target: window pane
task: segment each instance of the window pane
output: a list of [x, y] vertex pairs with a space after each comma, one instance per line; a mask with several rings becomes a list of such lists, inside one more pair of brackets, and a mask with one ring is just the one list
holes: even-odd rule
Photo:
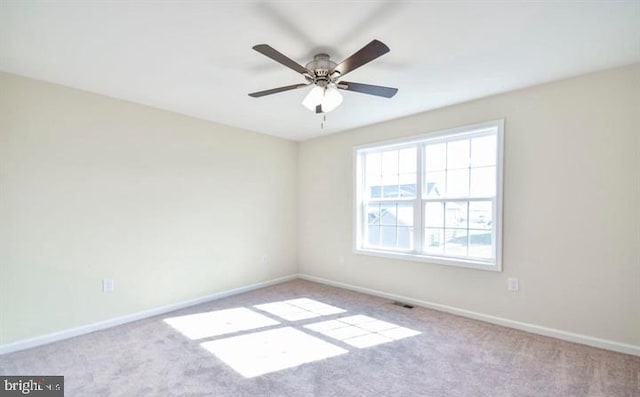
[[496, 154], [497, 144], [495, 135], [487, 136], [471, 139], [471, 163], [472, 167], [487, 166], [492, 166], [496, 164]]
[[382, 162], [381, 152], [377, 152], [375, 153], [366, 153], [365, 166], [366, 167], [365, 174], [368, 175], [382, 175], [381, 161]]
[[448, 171], [447, 174], [447, 197], [467, 197], [469, 192], [469, 169], [460, 169], [462, 170]]
[[397, 244], [398, 248], [402, 249], [409, 250], [413, 248], [413, 227], [404, 227], [400, 226], [397, 230]]
[[417, 166], [416, 161], [417, 163], [416, 147], [411, 148], [403, 149], [399, 151], [399, 173], [415, 173]]
[[398, 150], [389, 150], [391, 151], [386, 151], [382, 153], [382, 174], [386, 176], [387, 175], [398, 175]]
[[491, 197], [495, 196], [496, 178], [496, 168], [492, 166], [491, 167], [473, 168], [471, 170], [471, 196], [480, 197]]
[[440, 171], [446, 169], [446, 143], [440, 143], [442, 144], [425, 145], [425, 170], [429, 172], [432, 171]]
[[393, 203], [394, 204], [381, 204], [380, 217], [380, 225], [397, 226], [396, 207], [397, 204]]
[[366, 223], [369, 225], [379, 225], [380, 223], [380, 204], [367, 204], [365, 211], [366, 213]]
[[470, 144], [470, 140], [458, 140], [460, 141], [447, 142], [447, 169], [465, 168], [469, 167]]
[[394, 226], [380, 226], [381, 238], [381, 246], [385, 248], [396, 248], [396, 234], [397, 228]]
[[493, 205], [491, 201], [474, 201], [469, 203], [469, 228], [474, 229], [482, 229], [491, 230], [493, 226], [493, 220], [492, 211]]
[[365, 186], [366, 195], [370, 198], [378, 198], [382, 197], [382, 177], [379, 175], [366, 175]]
[[493, 257], [492, 242], [492, 234], [490, 230], [469, 230], [469, 256], [488, 259]]
[[397, 208], [397, 222], [398, 226], [413, 226], [414, 216], [414, 212], [413, 203], [398, 203]]
[[399, 174], [399, 191], [400, 197], [412, 197], [412, 198], [416, 197], [416, 191], [417, 187], [416, 182], [416, 173], [410, 174]]
[[428, 253], [437, 254], [442, 254], [444, 251], [444, 229], [438, 228], [426, 228], [423, 246], [424, 252]]
[[376, 225], [368, 225], [367, 228], [366, 245], [369, 246], [376, 247], [380, 245], [380, 227]]
[[438, 202], [431, 202], [425, 204], [424, 216], [425, 218], [425, 226], [429, 227], [433, 227], [440, 228], [444, 227], [444, 203]]
[[424, 193], [426, 198], [440, 198], [444, 196], [445, 192], [445, 184], [446, 172], [430, 172], [425, 175], [424, 189]]
[[447, 202], [445, 208], [445, 226], [448, 228], [461, 228], [466, 229], [468, 226], [467, 218], [468, 214], [467, 210], [468, 206], [468, 202]]
[[367, 153], [365, 160], [365, 195], [370, 198], [381, 198], [383, 194], [382, 166], [382, 152], [375, 152], [373, 153]]
[[445, 245], [444, 250], [446, 254], [458, 256], [467, 256], [467, 229], [445, 229]]
[[387, 198], [393, 198], [398, 197], [399, 192], [398, 183], [399, 179], [397, 174], [392, 175], [384, 175], [382, 179], [383, 188], [382, 193], [382, 197]]

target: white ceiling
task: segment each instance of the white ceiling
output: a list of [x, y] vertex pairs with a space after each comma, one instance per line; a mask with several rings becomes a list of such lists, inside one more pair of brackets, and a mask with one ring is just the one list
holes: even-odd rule
[[[263, 1], [56, 1], [0, 0], [0, 70], [48, 81], [254, 131], [299, 140], [349, 129], [535, 84], [640, 61], [640, 1], [424, 1]], [[321, 118], [300, 105], [309, 88], [251, 99], [247, 93], [302, 82], [301, 76], [251, 49], [254, 44], [266, 43], [304, 65], [318, 52], [327, 52], [339, 62], [375, 38], [389, 45], [391, 52], [348, 75], [350, 81], [398, 87], [399, 92], [392, 100], [344, 91], [344, 103], [328, 115], [325, 129], [320, 128]]]

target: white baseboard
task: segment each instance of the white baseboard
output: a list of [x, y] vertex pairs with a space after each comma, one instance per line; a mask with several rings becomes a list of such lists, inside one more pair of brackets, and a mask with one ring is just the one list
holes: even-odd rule
[[613, 341], [536, 325], [480, 313], [454, 307], [375, 290], [304, 274], [297, 274], [283, 277], [216, 293], [202, 297], [156, 308], [58, 332], [27, 339], [21, 340], [0, 346], [0, 355], [30, 348], [109, 328], [207, 302], [278, 284], [298, 278], [392, 300], [406, 302], [414, 305], [450, 313], [511, 328], [613, 351], [640, 356], [640, 346], [621, 343]]
[[8, 344], [0, 345], [0, 355], [30, 348], [58, 341], [120, 325], [166, 313], [203, 303], [220, 299], [273, 285], [296, 279], [296, 274], [287, 276], [216, 293], [198, 298], [159, 307], [99, 322], [36, 337], [17, 341]]
[[298, 274], [298, 278], [327, 285], [341, 288], [396, 301], [406, 302], [415, 305], [449, 313], [490, 323], [568, 341], [631, 355], [640, 356], [640, 346], [621, 343], [613, 341], [541, 326], [494, 316], [449, 306], [384, 292], [340, 282], [330, 280], [305, 274]]

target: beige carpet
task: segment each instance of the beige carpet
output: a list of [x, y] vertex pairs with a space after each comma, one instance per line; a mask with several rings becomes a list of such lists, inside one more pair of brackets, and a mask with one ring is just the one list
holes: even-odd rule
[[66, 396], [330, 396], [334, 397], [379, 396], [492, 396], [640, 396], [640, 357], [619, 354], [509, 329], [422, 308], [407, 309], [378, 298], [304, 281], [298, 280], [37, 348], [0, 356], [0, 375], [65, 375]]

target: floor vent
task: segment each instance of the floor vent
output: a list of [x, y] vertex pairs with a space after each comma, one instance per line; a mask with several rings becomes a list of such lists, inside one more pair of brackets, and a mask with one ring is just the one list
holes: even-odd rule
[[414, 307], [415, 306], [406, 303], [395, 301], [394, 300], [393, 305], [394, 305], [403, 307], [409, 309], [413, 309]]

